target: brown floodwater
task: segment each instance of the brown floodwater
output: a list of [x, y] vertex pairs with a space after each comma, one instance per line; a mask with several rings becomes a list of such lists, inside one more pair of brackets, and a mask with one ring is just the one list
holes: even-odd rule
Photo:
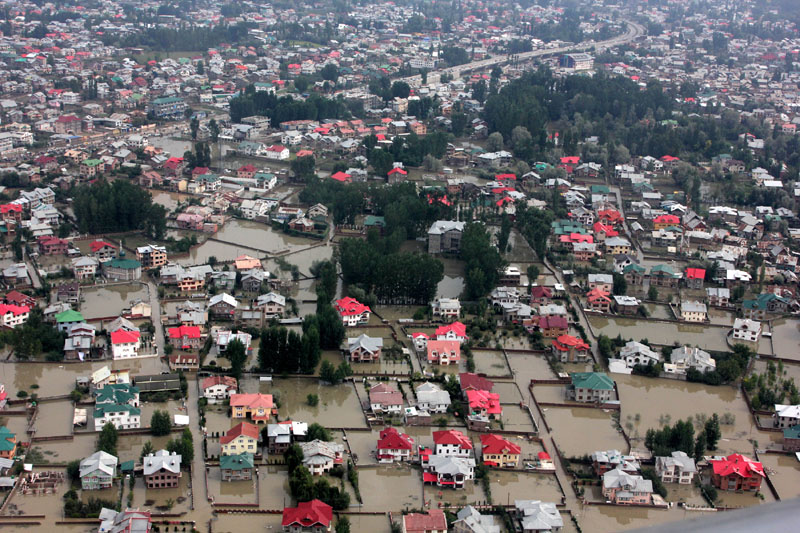
[[510, 370], [506, 361], [505, 357], [502, 352], [498, 351], [478, 350], [473, 350], [473, 357], [476, 367], [475, 372], [492, 376], [501, 376], [510, 375]]
[[255, 480], [243, 481], [222, 481], [220, 468], [217, 466], [212, 466], [208, 468], [208, 481], [209, 493], [214, 499], [216, 503], [257, 503], [256, 494]]
[[464, 290], [464, 262], [459, 260], [448, 258], [439, 258], [444, 266], [444, 276], [437, 286], [437, 297], [442, 298], [458, 298]]
[[534, 432], [535, 430], [529, 414], [527, 410], [522, 408], [517, 405], [503, 405], [503, 415], [502, 413], [503, 428], [507, 430], [530, 432]]
[[654, 343], [671, 346], [676, 339], [682, 340], [682, 342], [708, 350], [724, 351], [729, 350], [725, 339], [728, 329], [721, 327], [710, 327], [701, 324], [693, 325], [682, 323], [656, 322], [646, 322], [628, 318], [610, 318], [595, 316], [588, 316], [589, 321], [596, 335], [603, 334], [613, 338], [620, 335], [625, 339], [641, 340], [645, 338]]
[[176, 263], [186, 266], [189, 265], [198, 265], [208, 263], [210, 257], [214, 257], [219, 261], [231, 261], [240, 256], [245, 254], [255, 256], [261, 255], [248, 248], [220, 242], [208, 240], [199, 246], [193, 249], [186, 255], [174, 259]]
[[[768, 474], [769, 478], [775, 487], [781, 500], [788, 500], [800, 497], [800, 461], [793, 455], [760, 454], [759, 458]], [[768, 488], [765, 485], [764, 492], [769, 492]]]
[[[420, 469], [404, 465], [382, 465], [379, 467], [358, 469], [359, 479], [359, 486], [363, 501], [362, 510], [367, 511], [389, 511], [398, 512], [408, 508], [422, 508], [422, 475]], [[429, 497], [426, 489], [426, 498]], [[391, 486], [391, 490], [386, 489]]]
[[764, 445], [781, 437], [778, 433], [759, 432], [750, 414], [740, 391], [736, 388], [728, 386], [711, 387], [703, 384], [667, 379], [652, 379], [639, 376], [617, 374], [614, 378], [618, 386], [622, 408], [621, 422], [625, 427], [629, 422], [633, 424], [633, 430], [626, 429], [632, 438], [643, 439], [647, 429], [661, 427], [661, 422], [666, 422], [666, 415], [670, 415], [671, 423], [700, 413], [710, 416], [715, 412], [721, 416], [728, 413], [735, 417], [734, 424], [721, 426], [722, 434], [719, 447], [722, 452], [736, 452], [752, 454], [752, 445], [748, 439], [754, 439]]
[[515, 499], [538, 500], [549, 502], [560, 503], [563, 495], [554, 475], [547, 474], [512, 472], [492, 469], [489, 473], [491, 491], [494, 504], [512, 505]]
[[581, 508], [577, 517], [584, 531], [590, 531], [594, 533], [615, 533], [619, 531], [648, 527], [658, 524], [674, 522], [691, 519], [698, 519], [709, 516], [707, 513], [691, 512], [676, 507], [668, 510], [655, 509], [636, 507], [586, 505]]
[[578, 457], [599, 450], [617, 449], [623, 451], [627, 451], [627, 445], [622, 435], [614, 427], [611, 413], [600, 409], [548, 407], [543, 409], [547, 422], [552, 429], [552, 434], [562, 453], [568, 457]]
[[[522, 398], [516, 384], [509, 381], [494, 381], [494, 385], [492, 392], [499, 394], [501, 403], [518, 403], [523, 401], [523, 396]], [[527, 392], [524, 397], [528, 397]]]
[[185, 202], [192, 197], [192, 195], [174, 192], [152, 190], [151, 195], [154, 203], [164, 206], [168, 211], [172, 211], [177, 208], [179, 203]]
[[773, 351], [775, 356], [789, 359], [794, 359], [800, 361], [800, 357], [798, 348], [800, 336], [800, 320], [793, 318], [785, 318], [772, 321], [772, 343]]
[[544, 355], [542, 354], [533, 354], [509, 353], [508, 355], [511, 366], [515, 374], [515, 380], [525, 392], [531, 379], [554, 379], [557, 377], [552, 371]]
[[64, 400], [52, 402], [46, 402], [38, 404], [38, 413], [35, 422], [35, 436], [40, 437], [69, 435], [72, 431], [72, 424], [74, 412], [74, 407], [71, 401]]
[[113, 285], [100, 288], [91, 288], [82, 290], [82, 301], [80, 307], [80, 311], [89, 322], [95, 318], [119, 316], [123, 309], [129, 307], [132, 300], [138, 299], [149, 301], [148, 291], [145, 285], [136, 283]]
[[221, 241], [235, 245], [251, 247], [273, 254], [286, 251], [295, 251], [316, 243], [320, 241], [312, 239], [290, 236], [275, 230], [269, 225], [249, 220], [231, 219], [216, 233], [215, 238]]

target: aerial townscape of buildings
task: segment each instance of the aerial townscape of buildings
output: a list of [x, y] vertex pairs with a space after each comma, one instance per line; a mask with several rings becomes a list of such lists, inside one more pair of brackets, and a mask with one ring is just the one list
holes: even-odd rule
[[717, 517], [800, 496], [800, 269], [800, 6], [794, 0], [677, 2], [614, 1], [493, 2], [461, 1], [173, 2], [10, 2], [0, 9], [0, 526], [10, 531], [114, 532], [244, 531], [412, 533], [612, 532]]

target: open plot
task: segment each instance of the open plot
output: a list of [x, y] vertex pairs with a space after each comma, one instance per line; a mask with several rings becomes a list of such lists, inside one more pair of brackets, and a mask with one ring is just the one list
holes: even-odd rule
[[565, 385], [558, 385], [544, 384], [542, 385], [536, 385], [532, 388], [534, 397], [538, 403], [567, 403], [565, 392]]
[[766, 486], [762, 486], [763, 490], [759, 494], [765, 496], [763, 500], [754, 492], [744, 492], [718, 491], [718, 499], [715, 503], [717, 507], [738, 508], [750, 507], [767, 503], [774, 502], [775, 500], [770, 490]]
[[597, 450], [606, 450], [610, 449], [627, 450], [627, 444], [619, 431], [615, 428], [612, 413], [600, 409], [582, 408], [557, 408], [551, 407], [544, 409], [544, 415], [553, 432], [553, 436], [557, 445], [564, 455], [568, 457], [579, 457]]
[[520, 385], [525, 384], [525, 387], [533, 379], [554, 379], [557, 377], [551, 369], [544, 355], [531, 353], [530, 354], [510, 353], [509, 360], [516, 376], [516, 380]]
[[619, 334], [624, 339], [632, 339], [638, 341], [646, 338], [653, 343], [661, 345], [672, 345], [676, 339], [681, 339], [684, 343], [707, 350], [722, 351], [727, 351], [726, 335], [729, 329], [722, 327], [712, 327], [702, 324], [696, 324], [650, 321], [646, 322], [630, 318], [610, 318], [595, 316], [589, 316], [589, 322], [596, 335], [602, 334], [615, 339]]
[[[375, 453], [380, 432], [379, 430], [374, 430], [369, 432], [351, 431], [347, 433], [347, 442], [353, 455], [357, 458], [357, 463], [359, 466], [364, 465], [374, 465], [378, 463]], [[399, 431], [404, 432], [403, 428], [398, 428]]]
[[283, 509], [289, 493], [288, 472], [285, 468], [272, 466], [261, 466], [258, 473], [259, 479], [259, 504], [262, 509], [278, 510]]
[[492, 497], [495, 502], [502, 503], [511, 502], [515, 499], [536, 500], [559, 503], [562, 501], [563, 494], [554, 475], [546, 474], [511, 472], [499, 470], [491, 470], [489, 474]]
[[183, 402], [174, 400], [170, 400], [165, 402], [143, 402], [140, 404], [141, 414], [141, 427], [150, 427], [151, 418], [154, 412], [158, 410], [167, 412], [174, 423], [174, 414], [185, 415], [187, 410], [181, 409]]
[[[281, 405], [279, 415], [282, 420], [289, 419], [306, 422], [310, 424], [316, 422], [327, 427], [366, 427], [366, 423], [357, 397], [352, 384], [346, 383], [333, 386], [325, 385], [314, 379], [291, 378], [285, 379], [274, 379], [272, 384], [260, 383], [259, 392], [266, 393], [278, 394]], [[320, 402], [315, 406], [308, 405], [307, 398], [309, 394], [317, 394]]]
[[47, 493], [43, 492], [39, 494], [23, 494], [21, 490], [17, 490], [11, 497], [11, 499], [3, 515], [45, 515], [48, 517], [58, 517], [62, 516], [63, 503], [63, 494], [69, 489], [69, 485], [66, 479], [66, 470], [62, 468], [38, 467], [34, 469], [33, 473], [54, 472], [59, 472], [64, 474], [65, 478], [64, 482], [56, 484], [54, 488], [49, 490]]
[[281, 531], [282, 514], [242, 514], [238, 513], [230, 514], [220, 514], [213, 520], [213, 533], [240, 533], [254, 531], [270, 530]]
[[679, 419], [693, 418], [697, 421], [703, 421], [703, 415], [710, 416], [715, 412], [722, 418], [726, 417], [731, 424], [721, 424], [722, 438], [719, 444], [719, 453], [737, 452], [751, 454], [753, 446], [748, 440], [754, 439], [764, 444], [781, 439], [780, 433], [759, 432], [747, 407], [740, 390], [729, 386], [714, 386], [669, 379], [654, 379], [631, 375], [616, 375], [615, 379], [618, 387], [622, 409], [622, 423], [631, 437], [636, 440], [644, 438], [647, 429], [660, 427], [667, 422], [673, 423]]
[[[141, 449], [147, 441], [150, 441], [154, 450], [165, 449], [168, 442], [172, 437], [171, 435], [159, 436], [158, 437], [147, 434], [141, 435], [124, 435], [120, 436], [117, 445], [117, 449], [120, 462], [132, 460], [138, 461], [141, 455]], [[199, 446], [202, 444], [195, 441], [194, 446]]]
[[350, 521], [351, 531], [358, 532], [385, 533], [389, 533], [391, 530], [391, 525], [387, 515], [349, 515], [348, 517]]
[[[781, 500], [788, 500], [800, 497], [800, 462], [794, 455], [760, 454], [759, 458], [768, 474], [770, 480], [776, 489]], [[762, 487], [764, 492], [768, 492], [768, 487]]]
[[475, 373], [484, 374], [488, 376], [507, 376], [511, 373], [507, 363], [505, 357], [501, 351], [479, 350], [473, 350], [473, 358], [476, 366]]
[[76, 434], [72, 440], [63, 440], [39, 442], [34, 442], [33, 447], [41, 451], [48, 462], [53, 463], [67, 463], [73, 460], [81, 460], [95, 451], [96, 447], [97, 433], [89, 433], [87, 434]]
[[[514, 382], [504, 381], [495, 381], [492, 392], [500, 394], [501, 403], [518, 403], [524, 400], [523, 399], [517, 386]], [[526, 392], [525, 397], [529, 396]]]
[[74, 411], [74, 407], [71, 401], [67, 400], [50, 402], [43, 402], [38, 405], [38, 411], [34, 426], [35, 430], [34, 436], [40, 437], [70, 435], [72, 431], [72, 426]]
[[232, 427], [236, 425], [229, 415], [228, 408], [218, 405], [209, 405], [206, 411], [206, 428], [209, 436], [218, 436], [225, 433]]
[[518, 405], [503, 405], [503, 412], [502, 416], [503, 428], [507, 430], [518, 431], [531, 432], [535, 431], [531, 416], [527, 409], [528, 408], [523, 408]]
[[466, 481], [463, 489], [440, 488], [435, 485], [426, 485], [424, 488], [424, 494], [425, 500], [430, 502], [430, 508], [437, 508], [440, 504], [452, 506], [479, 505], [489, 504], [479, 481]]
[[[381, 466], [358, 469], [359, 487], [363, 502], [363, 511], [390, 511], [397, 512], [407, 509], [421, 508], [423, 504], [422, 498], [423, 492], [421, 471], [417, 468], [413, 468], [407, 465], [381, 465]], [[426, 498], [430, 498], [430, 490], [426, 488]]]
[[798, 340], [800, 337], [800, 321], [793, 318], [783, 318], [775, 320], [771, 323], [772, 343], [773, 354], [778, 357], [800, 361], [800, 351], [798, 351]]

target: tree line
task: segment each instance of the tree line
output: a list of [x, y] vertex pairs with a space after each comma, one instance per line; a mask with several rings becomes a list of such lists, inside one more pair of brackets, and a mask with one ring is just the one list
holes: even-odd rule
[[269, 117], [274, 127], [285, 121], [303, 120], [348, 119], [351, 114], [343, 98], [330, 99], [313, 94], [305, 100], [297, 100], [287, 95], [279, 97], [267, 91], [255, 91], [254, 85], [249, 85], [242, 94], [230, 100], [229, 107], [231, 122], [238, 123], [244, 117], [257, 115]]
[[103, 179], [92, 184], [78, 187], [73, 198], [73, 209], [78, 225], [78, 232], [91, 234], [142, 230], [153, 239], [162, 239], [166, 232], [166, 211], [164, 207], [153, 202], [149, 193], [126, 180], [116, 180], [110, 184]]

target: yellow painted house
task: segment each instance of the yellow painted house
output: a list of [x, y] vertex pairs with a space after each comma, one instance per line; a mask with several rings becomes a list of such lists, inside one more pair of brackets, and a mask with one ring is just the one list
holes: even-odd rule
[[258, 453], [258, 445], [259, 431], [257, 426], [246, 422], [242, 422], [229, 430], [224, 436], [220, 438], [221, 447], [223, 456], [236, 455], [247, 452], [254, 455]]

